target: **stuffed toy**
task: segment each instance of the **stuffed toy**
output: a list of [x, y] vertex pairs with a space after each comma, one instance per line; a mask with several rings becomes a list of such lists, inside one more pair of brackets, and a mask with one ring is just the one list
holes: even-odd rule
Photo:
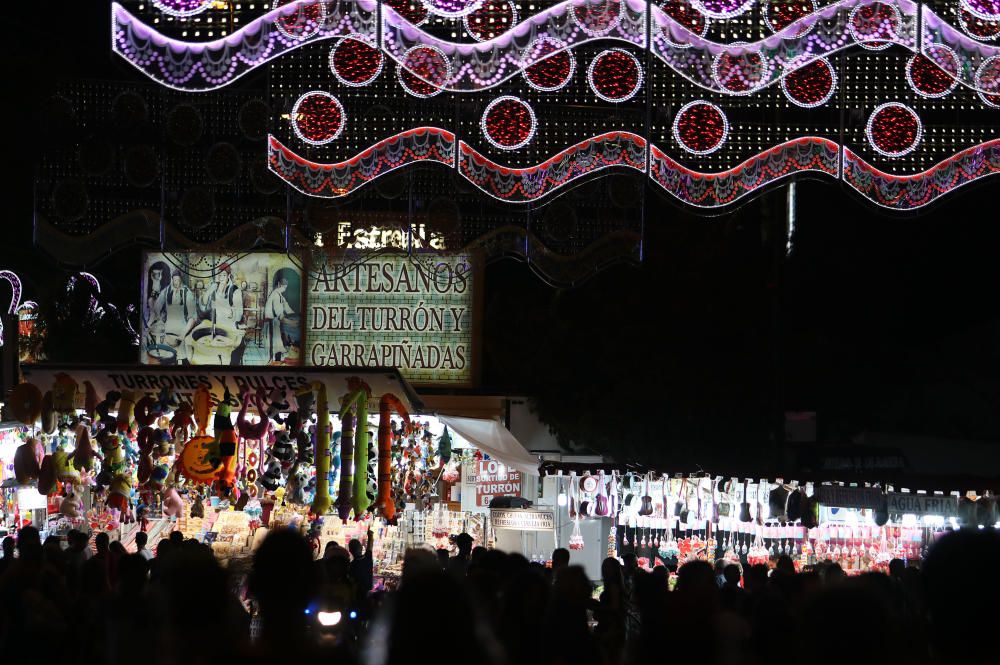
[[75, 494], [75, 489], [71, 484], [65, 487], [65, 494], [60, 505], [60, 513], [66, 517], [72, 519], [79, 518], [83, 512], [83, 501]]
[[50, 454], [44, 456], [39, 468], [37, 479], [37, 490], [39, 494], [46, 495], [50, 495], [56, 491], [57, 485], [57, 479], [55, 467], [52, 455]]
[[166, 479], [169, 474], [169, 468], [167, 464], [157, 464], [152, 470], [147, 484], [152, 491], [157, 492], [161, 492], [164, 486]]
[[140, 484], [146, 483], [150, 478], [154, 464], [153, 455], [154, 443], [153, 438], [155, 431], [151, 426], [145, 425], [139, 431], [137, 437], [137, 442], [139, 450], [139, 454], [137, 472], [137, 479]]
[[136, 402], [140, 395], [137, 391], [126, 390], [121, 392], [121, 398], [117, 415], [117, 428], [120, 433], [124, 433], [129, 431], [134, 417], [134, 410]]
[[44, 456], [44, 452], [39, 440], [33, 437], [22, 444], [15, 450], [14, 463], [15, 476], [19, 484], [25, 485], [38, 478], [42, 459]]
[[277, 432], [274, 443], [270, 451], [271, 456], [281, 463], [282, 469], [287, 470], [291, 468], [295, 453], [289, 435], [287, 431]]
[[193, 399], [192, 411], [197, 427], [198, 436], [206, 434], [213, 401], [211, 393], [205, 386], [199, 386], [196, 390]]
[[56, 431], [58, 422], [58, 414], [54, 408], [53, 403], [53, 396], [51, 391], [46, 391], [43, 396], [41, 413], [40, 418], [40, 428], [43, 433], [51, 435]]
[[231, 418], [231, 407], [237, 403], [226, 388], [224, 399], [218, 404], [213, 424], [215, 432], [217, 447], [217, 455], [210, 456], [209, 460], [217, 469], [218, 488], [220, 497], [229, 495], [235, 485], [236, 471], [236, 456], [238, 440], [235, 428]]
[[371, 502], [367, 493], [368, 477], [369, 438], [368, 425], [368, 401], [371, 396], [371, 389], [367, 384], [356, 377], [352, 377], [348, 382], [349, 387], [356, 396], [356, 406], [357, 420], [354, 445], [354, 473], [352, 493], [352, 504], [356, 521], [360, 520], [367, 511]]
[[43, 396], [40, 390], [31, 383], [21, 383], [11, 391], [9, 405], [13, 417], [24, 425], [33, 426], [41, 416]]
[[178, 435], [181, 434], [181, 441], [190, 438], [192, 432], [196, 426], [193, 407], [190, 403], [184, 402], [179, 405], [170, 421], [170, 432], [171, 436], [174, 440], [178, 440]]
[[399, 399], [394, 395], [387, 393], [381, 397], [379, 405], [379, 424], [377, 433], [378, 453], [378, 493], [375, 503], [376, 508], [383, 517], [391, 523], [395, 523], [395, 505], [390, 496], [392, 487], [391, 468], [391, 456], [392, 435], [390, 414], [394, 411], [401, 416], [405, 429], [409, 429], [410, 417], [408, 411]]
[[121, 398], [121, 392], [112, 390], [107, 393], [105, 399], [96, 405], [95, 410], [98, 416], [100, 424], [103, 430], [112, 430], [117, 429], [117, 423], [115, 419], [110, 416], [110, 411], [116, 408], [116, 406]]
[[119, 472], [124, 468], [126, 461], [125, 449], [122, 443], [122, 439], [119, 435], [110, 433], [103, 436], [100, 440], [102, 448], [104, 463], [102, 467], [107, 469], [113, 473]]
[[53, 452], [52, 457], [53, 466], [55, 470], [57, 480], [63, 483], [78, 485], [81, 479], [79, 471], [73, 466], [73, 461], [71, 456], [61, 449], [58, 449]]
[[[304, 465], [296, 464], [290, 473], [287, 483], [285, 498], [295, 504], [305, 504], [307, 485], [309, 481], [309, 473], [308, 468]], [[326, 514], [318, 512], [314, 514]]]
[[275, 492], [284, 482], [282, 475], [281, 463], [276, 459], [270, 459], [264, 473], [260, 476], [260, 483], [268, 492]]
[[267, 417], [279, 424], [284, 424], [285, 421], [280, 414], [288, 411], [290, 405], [286, 397], [286, 391], [283, 389], [276, 388], [271, 391], [268, 397], [269, 404], [266, 410]]
[[170, 455], [173, 451], [173, 441], [169, 432], [165, 427], [160, 429], [155, 429], [151, 438], [153, 443], [154, 455], [161, 457]]
[[311, 511], [314, 515], [321, 516], [328, 514], [332, 504], [329, 492], [330, 446], [330, 432], [328, 398], [326, 384], [322, 382], [314, 382], [313, 387], [317, 395], [317, 412], [320, 416], [317, 426], [317, 444], [316, 469], [317, 483], [311, 507]]
[[103, 459], [103, 456], [95, 450], [90, 434], [90, 430], [84, 423], [77, 427], [76, 440], [76, 447], [72, 455], [74, 467], [78, 470], [83, 471], [92, 471], [94, 468], [94, 458]]
[[78, 388], [78, 383], [67, 374], [60, 372], [55, 375], [55, 380], [52, 389], [52, 405], [55, 411], [68, 414], [74, 412], [76, 395]]
[[190, 514], [191, 518], [204, 518], [204, 506], [203, 499], [200, 493], [194, 492], [191, 497], [192, 502]]
[[260, 417], [258, 423], [252, 423], [246, 419], [247, 409], [251, 400], [250, 390], [245, 390], [241, 397], [242, 404], [237, 419], [237, 429], [241, 437], [245, 439], [256, 440], [260, 440], [266, 437], [270, 427], [270, 420], [267, 415], [267, 408], [262, 396], [259, 392], [253, 396], [256, 408]]
[[292, 412], [286, 420], [288, 428], [294, 438], [297, 451], [297, 461], [307, 464], [313, 464], [313, 452], [312, 439], [305, 427], [306, 422], [301, 419], [299, 412]]
[[178, 517], [182, 514], [184, 507], [184, 503], [176, 489], [171, 487], [166, 489], [162, 496], [162, 511], [165, 516], [172, 517]]
[[158, 418], [161, 413], [159, 401], [151, 396], [146, 395], [136, 402], [134, 408], [134, 417], [137, 424], [142, 428], [151, 427], [154, 421]]
[[99, 400], [96, 390], [93, 385], [89, 380], [85, 380], [83, 383], [85, 390], [84, 410], [87, 416], [93, 421], [97, 414], [97, 407]]
[[109, 495], [107, 501], [108, 508], [118, 509], [124, 516], [130, 507], [130, 499], [132, 487], [131, 477], [127, 474], [123, 473], [118, 473], [113, 478], [109, 488]]

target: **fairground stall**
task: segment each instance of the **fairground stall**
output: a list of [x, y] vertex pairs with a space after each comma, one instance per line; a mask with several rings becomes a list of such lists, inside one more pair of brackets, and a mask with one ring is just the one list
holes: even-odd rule
[[574, 550], [581, 562], [635, 553], [640, 566], [649, 569], [661, 564], [672, 570], [687, 561], [727, 559], [740, 565], [773, 564], [779, 556], [788, 555], [798, 570], [826, 561], [836, 562], [849, 574], [885, 569], [894, 557], [917, 566], [935, 539], [947, 529], [999, 527], [995, 494], [984, 490], [915, 491], [899, 485], [826, 481], [802, 482], [778, 478], [764, 479], [734, 478], [708, 474], [666, 474], [654, 470], [610, 464], [568, 464], [544, 463], [544, 501], [555, 495], [560, 546]]
[[220, 559], [233, 562], [248, 556], [270, 528], [294, 528], [308, 535], [318, 557], [332, 540], [343, 547], [354, 537], [364, 542], [371, 529], [378, 574], [388, 579], [397, 574], [404, 550], [412, 547], [453, 548], [456, 534], [468, 532], [478, 546], [502, 546], [540, 558], [552, 551], [554, 532], [536, 544], [535, 533], [541, 523], [512, 523], [509, 515], [494, 529], [490, 506], [537, 492], [537, 463], [496, 419], [423, 415], [420, 398], [394, 368], [335, 372], [320, 368], [147, 367], [56, 367], [24, 366], [25, 381], [12, 392], [10, 405], [24, 432], [12, 460], [18, 485], [50, 498], [52, 532], [109, 530], [128, 545], [139, 528], [150, 533], [150, 544], [174, 530], [209, 543]]

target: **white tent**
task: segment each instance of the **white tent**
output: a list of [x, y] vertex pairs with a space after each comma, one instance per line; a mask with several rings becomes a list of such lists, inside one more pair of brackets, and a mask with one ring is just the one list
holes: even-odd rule
[[539, 476], [539, 460], [528, 452], [519, 442], [499, 421], [491, 419], [481, 419], [455, 416], [437, 415], [440, 421], [489, 456], [528, 475]]

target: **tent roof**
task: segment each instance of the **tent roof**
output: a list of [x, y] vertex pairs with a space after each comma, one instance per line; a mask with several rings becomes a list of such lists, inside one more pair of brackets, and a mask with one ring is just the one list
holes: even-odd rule
[[485, 453], [509, 466], [529, 475], [539, 476], [539, 459], [527, 451], [523, 446], [498, 420], [438, 415], [439, 420]]

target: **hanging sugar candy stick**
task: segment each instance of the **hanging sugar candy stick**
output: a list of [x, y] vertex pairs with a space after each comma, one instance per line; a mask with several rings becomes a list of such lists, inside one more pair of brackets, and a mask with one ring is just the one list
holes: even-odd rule
[[368, 481], [368, 454], [369, 438], [367, 417], [368, 413], [368, 400], [371, 396], [371, 389], [367, 384], [355, 379], [363, 393], [358, 399], [356, 408], [357, 414], [356, 434], [355, 435], [353, 504], [355, 519], [360, 521], [371, 503], [367, 493]]
[[[358, 401], [367, 397], [366, 391], [362, 388], [356, 387], [353, 381], [349, 380], [348, 385], [350, 392], [342, 400], [340, 415], [342, 423], [341, 452], [341, 473], [340, 486], [336, 503], [337, 512], [341, 519], [346, 521], [350, 515], [352, 504], [354, 452], [355, 453], [354, 438], [356, 419], [355, 408]], [[329, 453], [329, 438], [322, 454], [326, 457]], [[330, 462], [326, 461], [324, 468], [328, 471]]]
[[332, 506], [329, 492], [330, 442], [330, 427], [328, 402], [326, 385], [322, 382], [316, 382], [312, 385], [317, 394], [316, 408], [318, 420], [317, 424], [316, 459], [316, 489], [313, 502], [310, 510], [314, 515], [321, 516], [326, 515]]
[[387, 393], [380, 400], [378, 434], [377, 433], [379, 474], [378, 483], [378, 496], [376, 500], [376, 508], [385, 519], [391, 523], [395, 523], [395, 502], [391, 495], [392, 486], [391, 473], [391, 451], [392, 433], [390, 425], [390, 415], [394, 410], [403, 420], [406, 433], [410, 432], [410, 417], [407, 410], [400, 400], [394, 395]]
[[196, 433], [200, 436], [204, 436], [207, 432], [208, 423], [212, 404], [212, 396], [209, 390], [203, 386], [199, 386], [196, 390], [193, 399], [193, 410], [198, 429]]

